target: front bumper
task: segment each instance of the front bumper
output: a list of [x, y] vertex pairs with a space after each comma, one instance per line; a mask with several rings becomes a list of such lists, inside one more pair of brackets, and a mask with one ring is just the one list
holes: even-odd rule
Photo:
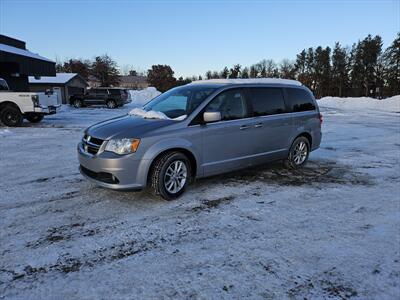
[[57, 112], [57, 108], [59, 107], [54, 106], [50, 106], [46, 107], [35, 107], [33, 112], [45, 115], [49, 115], [56, 114]]
[[82, 146], [82, 143], [79, 143], [77, 151], [78, 151], [78, 158], [80, 165], [80, 171], [83, 176], [98, 185], [109, 189], [126, 190], [135, 190], [142, 189], [146, 186], [147, 178], [147, 172], [148, 160], [138, 159], [134, 159], [133, 154], [131, 155], [120, 156], [110, 152], [104, 152], [94, 155], [89, 154], [85, 152]]

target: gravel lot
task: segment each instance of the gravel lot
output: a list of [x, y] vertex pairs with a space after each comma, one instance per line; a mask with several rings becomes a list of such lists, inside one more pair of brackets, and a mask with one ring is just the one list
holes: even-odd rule
[[47, 117], [42, 123], [18, 128], [0, 129], [0, 299], [150, 299], [187, 298], [199, 299], [322, 299], [394, 299], [400, 296], [400, 184], [400, 114], [395, 112], [341, 110], [321, 107], [324, 116], [322, 148], [312, 153], [307, 167], [299, 171], [288, 171], [278, 163], [197, 181], [179, 200], [169, 202], [152, 198], [145, 192], [118, 192], [100, 188], [84, 180], [78, 172], [76, 146], [84, 128], [98, 121], [125, 113], [129, 108], [113, 110], [98, 108], [73, 109], [65, 107], [60, 114]]

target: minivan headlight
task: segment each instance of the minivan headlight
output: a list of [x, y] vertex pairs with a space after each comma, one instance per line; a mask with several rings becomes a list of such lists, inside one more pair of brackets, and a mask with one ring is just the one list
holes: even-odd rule
[[120, 155], [132, 153], [136, 152], [140, 142], [140, 139], [130, 139], [124, 138], [126, 139], [112, 139], [107, 142], [105, 149], [105, 151], [108, 151], [113, 152]]

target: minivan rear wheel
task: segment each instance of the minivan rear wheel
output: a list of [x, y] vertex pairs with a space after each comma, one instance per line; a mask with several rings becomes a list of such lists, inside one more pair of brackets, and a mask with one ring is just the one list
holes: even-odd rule
[[191, 167], [189, 159], [182, 153], [173, 151], [162, 155], [155, 161], [151, 171], [149, 184], [150, 190], [155, 196], [160, 196], [166, 200], [171, 200], [180, 196], [185, 190], [191, 179]]
[[291, 147], [289, 153], [288, 157], [284, 162], [284, 163], [287, 168], [296, 169], [301, 167], [307, 162], [309, 155], [310, 150], [310, 146], [309, 142], [307, 138], [303, 136], [299, 136], [301, 137], [296, 138]]

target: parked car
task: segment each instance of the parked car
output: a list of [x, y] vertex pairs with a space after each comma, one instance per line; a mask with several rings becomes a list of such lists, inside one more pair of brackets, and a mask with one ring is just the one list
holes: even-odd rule
[[172, 89], [155, 98], [144, 106], [143, 111], [136, 110], [129, 114], [93, 125], [85, 130], [83, 139], [78, 145], [78, 154], [81, 173], [87, 178], [101, 186], [113, 189], [141, 189], [147, 186], [155, 194], [167, 199], [173, 199], [182, 194], [189, 183], [195, 178], [205, 177], [265, 163], [274, 160], [283, 160], [288, 168], [299, 168], [305, 164], [311, 151], [318, 149], [321, 141], [321, 129], [322, 117], [313, 95], [307, 88], [297, 81], [273, 79], [244, 79], [242, 80], [205, 80]]
[[50, 91], [45, 93], [19, 92], [12, 92], [9, 88], [7, 83], [4, 79], [0, 78], [0, 121], [4, 126], [14, 127], [21, 126], [24, 118], [33, 123], [41, 122], [45, 115], [55, 114], [57, 112], [57, 108], [61, 106], [61, 99], [58, 99], [57, 95]]
[[72, 95], [70, 98], [70, 104], [74, 105], [77, 109], [85, 106], [96, 105], [106, 105], [108, 108], [113, 109], [124, 105], [131, 102], [130, 92], [126, 89], [118, 88], [90, 88], [85, 94], [81, 95]]

